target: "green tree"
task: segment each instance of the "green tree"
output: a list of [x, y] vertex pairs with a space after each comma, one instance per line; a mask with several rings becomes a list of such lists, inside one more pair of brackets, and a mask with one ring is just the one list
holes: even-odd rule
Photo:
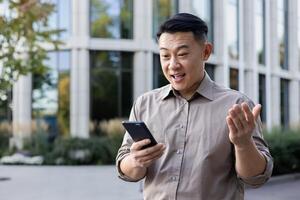
[[49, 69], [44, 62], [47, 57], [47, 49], [51, 48], [58, 49], [58, 46], [63, 43], [60, 42], [57, 36], [63, 30], [51, 29], [48, 24], [49, 17], [56, 7], [52, 4], [36, 0], [0, 0], [0, 3], [7, 3], [9, 8], [9, 14], [3, 15], [0, 16], [0, 99], [6, 99], [6, 91], [10, 90], [14, 82], [18, 79], [20, 75], [25, 75], [29, 73], [41, 74], [45, 74]]

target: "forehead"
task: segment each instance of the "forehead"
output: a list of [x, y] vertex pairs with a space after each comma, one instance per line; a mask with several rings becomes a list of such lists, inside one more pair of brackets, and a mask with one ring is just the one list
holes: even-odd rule
[[158, 44], [160, 49], [175, 49], [181, 46], [185, 46], [189, 47], [192, 46], [197, 43], [198, 45], [198, 41], [196, 41], [194, 36], [192, 32], [185, 32], [167, 33], [166, 32], [162, 34], [161, 35], [158, 42]]

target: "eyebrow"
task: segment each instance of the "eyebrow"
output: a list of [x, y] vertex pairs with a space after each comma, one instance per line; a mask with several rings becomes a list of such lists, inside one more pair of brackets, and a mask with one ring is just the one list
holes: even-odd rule
[[[189, 46], [185, 44], [181, 44], [183, 45], [178, 45], [180, 46], [176, 47], [176, 50], [185, 49], [189, 49]], [[160, 47], [160, 50], [168, 50], [168, 49], [164, 47]]]

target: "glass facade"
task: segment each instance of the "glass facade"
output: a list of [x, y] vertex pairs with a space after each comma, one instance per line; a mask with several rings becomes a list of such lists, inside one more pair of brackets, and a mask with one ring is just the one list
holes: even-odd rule
[[284, 128], [288, 128], [289, 126], [289, 80], [285, 79], [281, 79], [280, 82], [280, 108], [281, 118], [280, 116], [281, 122], [281, 126]]
[[238, 18], [239, 14], [238, 4], [238, 0], [227, 0], [226, 19], [226, 31], [228, 46], [228, 50], [229, 58], [232, 59], [238, 60], [239, 58], [239, 41], [238, 26], [239, 22]]
[[90, 0], [90, 33], [91, 37], [102, 38], [127, 39], [133, 39], [133, 0]]
[[239, 90], [239, 73], [238, 69], [232, 68], [230, 68], [230, 88], [235, 90]]
[[192, 0], [192, 13], [198, 16], [206, 22], [208, 27], [208, 41], [212, 42], [213, 44], [213, 36], [214, 38], [213, 31], [214, 33], [213, 26], [213, 1], [211, 0]]
[[156, 39], [156, 34], [161, 24], [162, 23], [173, 15], [177, 13], [178, 13], [178, 0], [153, 0], [153, 31], [152, 33], [154, 38]]
[[259, 74], [259, 102], [261, 105], [262, 106], [260, 116], [263, 123], [266, 123], [266, 108], [267, 110], [266, 101], [266, 80], [265, 75], [261, 74]]
[[9, 121], [9, 123], [12, 119], [12, 112], [11, 107], [10, 105], [12, 101], [11, 96], [12, 98], [11, 92], [8, 92], [7, 95], [1, 98], [0, 99], [0, 123], [4, 121]]
[[165, 77], [162, 70], [160, 60], [160, 56], [157, 54], [153, 54], [153, 88], [158, 88], [166, 85], [170, 83], [168, 81]]
[[288, 35], [286, 31], [287, 29], [287, 2], [289, 1], [281, 0], [277, 0], [277, 11], [278, 25], [277, 23], [278, 34], [279, 54], [279, 63], [281, 68], [287, 70], [288, 68], [287, 55], [288, 51], [287, 53], [288, 47], [287, 49], [288, 41]]
[[65, 135], [69, 134], [70, 114], [70, 70], [71, 66], [70, 61], [70, 51], [61, 51], [59, 52], [49, 52], [48, 56], [49, 58], [46, 63], [49, 67], [49, 70], [47, 74], [43, 76], [35, 74], [33, 74], [33, 80], [32, 103], [32, 117], [37, 123], [37, 125], [44, 123], [46, 123], [48, 132], [53, 135], [57, 135], [60, 134]]
[[[124, 118], [128, 118], [129, 116], [133, 100], [133, 53], [126, 52], [108, 51], [90, 51], [90, 58], [91, 62], [90, 69], [90, 115], [91, 113], [90, 119], [94, 126], [92, 127], [96, 127], [102, 120], [106, 120], [117, 117]], [[95, 129], [93, 130], [89, 130], [93, 133], [97, 134]]]
[[72, 0], [49, 0], [51, 1], [46, 1], [55, 4], [55, 12], [50, 16], [49, 21], [49, 26], [52, 28], [57, 29], [61, 29], [64, 30], [60, 33], [59, 38], [63, 40], [63, 39], [67, 39], [71, 34], [71, 20], [72, 6], [71, 4]]
[[265, 65], [265, 0], [256, 0], [255, 3], [255, 42], [257, 58], [259, 64], [264, 65]]
[[211, 64], [207, 63], [205, 63], [205, 70], [212, 80], [215, 80], [215, 74], [214, 70], [215, 66]]

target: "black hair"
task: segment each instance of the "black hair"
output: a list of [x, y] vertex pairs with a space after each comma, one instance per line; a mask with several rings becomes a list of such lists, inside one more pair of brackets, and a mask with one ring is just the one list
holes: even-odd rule
[[173, 16], [169, 19], [164, 22], [160, 27], [159, 30], [156, 35], [158, 41], [161, 35], [161, 34], [166, 33], [187, 32], [192, 32], [195, 38], [196, 39], [202, 41], [207, 39], [208, 28], [206, 23], [203, 20], [196, 16], [188, 13], [178, 13]]

